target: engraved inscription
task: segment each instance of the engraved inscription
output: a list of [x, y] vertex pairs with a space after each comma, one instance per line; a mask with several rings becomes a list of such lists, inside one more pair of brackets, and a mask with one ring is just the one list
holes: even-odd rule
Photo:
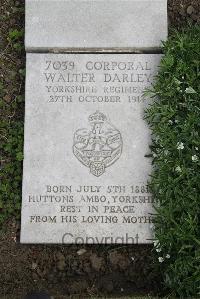
[[158, 70], [158, 66], [161, 56], [153, 54], [37, 54], [27, 53], [27, 78], [25, 146], [21, 242], [29, 243], [61, 243], [78, 244], [83, 243], [98, 244], [106, 244], [115, 243], [122, 244], [151, 243], [154, 237], [152, 229], [154, 221], [154, 204], [159, 204], [152, 195], [148, 186], [149, 175], [152, 170], [151, 159], [147, 158], [151, 141], [151, 133], [144, 119], [144, 111], [153, 100], [143, 91], [150, 87]]

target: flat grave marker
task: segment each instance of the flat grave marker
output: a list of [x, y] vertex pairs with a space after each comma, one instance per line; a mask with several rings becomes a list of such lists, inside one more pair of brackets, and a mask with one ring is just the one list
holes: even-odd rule
[[151, 85], [158, 69], [161, 55], [146, 54], [27, 54], [26, 97], [23, 192], [21, 243], [151, 243], [152, 233], [150, 225], [153, 221], [152, 210], [153, 199], [148, 189], [147, 183], [151, 169], [151, 159], [144, 157], [149, 153], [150, 131], [143, 118], [145, 109], [151, 100], [143, 96], [143, 90]]
[[167, 36], [167, 0], [26, 0], [26, 38], [25, 43], [27, 52], [56, 51], [76, 50], [79, 51], [105, 51], [122, 49], [123, 51], [144, 50], [154, 50], [160, 48], [161, 44], [161, 40], [166, 40]]

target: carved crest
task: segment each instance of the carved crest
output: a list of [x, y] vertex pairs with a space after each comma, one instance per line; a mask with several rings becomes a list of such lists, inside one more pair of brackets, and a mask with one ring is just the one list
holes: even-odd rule
[[90, 168], [90, 172], [95, 176], [99, 177], [105, 172], [106, 168], [110, 166], [116, 162], [121, 156], [123, 143], [121, 133], [108, 121], [106, 116], [102, 113], [97, 110], [94, 114], [90, 115], [88, 119], [91, 127], [83, 129], [79, 129], [74, 133], [73, 152], [74, 154], [81, 163], [87, 167]]

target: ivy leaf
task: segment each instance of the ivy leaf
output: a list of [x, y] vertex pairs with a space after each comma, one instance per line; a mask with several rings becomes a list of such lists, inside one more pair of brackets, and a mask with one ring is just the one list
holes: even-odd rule
[[187, 93], [185, 94], [196, 94], [196, 91], [191, 87], [187, 87], [189, 88], [186, 88], [185, 92]]

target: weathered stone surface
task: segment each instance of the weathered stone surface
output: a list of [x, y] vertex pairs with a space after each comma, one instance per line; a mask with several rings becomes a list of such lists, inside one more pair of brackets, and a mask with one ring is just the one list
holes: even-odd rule
[[161, 40], [165, 40], [167, 36], [167, 0], [86, 0], [82, 1], [70, 0], [26, 0], [26, 47], [27, 51], [83, 49], [87, 48], [92, 49], [128, 48], [141, 49], [159, 48], [161, 44]]
[[144, 156], [149, 153], [150, 132], [143, 118], [143, 112], [150, 100], [142, 95], [143, 89], [151, 85], [160, 60], [161, 55], [121, 54], [27, 54], [26, 101], [25, 134], [22, 219], [21, 242], [26, 243], [73, 243], [77, 242], [94, 243], [150, 243], [152, 236], [150, 224], [153, 220], [151, 215], [152, 209], [152, 198], [147, 187], [148, 175], [151, 171], [151, 160]]

